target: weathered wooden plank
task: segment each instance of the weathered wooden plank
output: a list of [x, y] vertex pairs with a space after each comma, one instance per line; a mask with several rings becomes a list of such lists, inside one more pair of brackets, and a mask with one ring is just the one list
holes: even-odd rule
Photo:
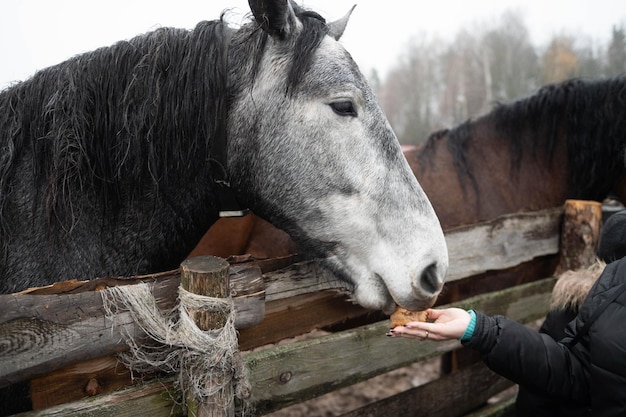
[[[11, 320], [0, 325], [0, 386], [5, 386], [29, 379], [37, 375], [47, 373], [66, 365], [124, 349], [121, 338], [112, 335], [110, 323], [106, 324], [106, 319], [102, 316], [86, 319], [66, 325], [38, 318], [28, 319], [24, 318]], [[129, 329], [134, 329], [132, 317], [127, 313], [118, 315], [121, 325], [128, 325]], [[109, 332], [101, 330], [108, 328]]]
[[450, 264], [446, 278], [448, 282], [472, 276], [490, 270], [499, 270], [515, 266], [539, 256], [559, 253], [559, 230], [562, 219], [563, 211], [562, 207], [558, 207], [539, 211], [504, 215], [492, 221], [448, 230], [445, 235], [449, 254]]
[[253, 326], [261, 322], [265, 315], [265, 305], [266, 297], [264, 280], [261, 272], [258, 266], [254, 264], [237, 264], [230, 267], [229, 271], [230, 291], [233, 298], [235, 313], [235, 326], [240, 329]]
[[30, 384], [30, 390], [33, 409], [37, 410], [82, 399], [87, 396], [92, 397], [103, 393], [110, 392], [132, 385], [130, 371], [120, 364], [114, 355], [110, 355], [71, 365], [57, 372], [50, 373], [42, 377], [31, 379]]
[[[448, 230], [445, 234], [449, 255], [450, 265], [446, 278], [448, 282], [466, 278], [490, 270], [504, 269], [518, 265], [540, 256], [555, 254], [559, 251], [559, 232], [563, 214], [562, 206], [538, 211], [503, 215], [493, 220]], [[265, 274], [267, 300], [271, 301], [322, 289], [345, 289], [346, 285], [314, 260], [301, 262], [284, 269]]]
[[176, 391], [171, 389], [173, 382], [172, 378], [134, 386], [109, 394], [48, 408], [44, 410], [34, 411], [18, 414], [21, 417], [132, 417], [142, 416], [159, 417], [182, 417], [187, 416], [179, 406], [181, 402]]
[[517, 415], [515, 410], [515, 406], [516, 396], [514, 395], [500, 402], [493, 404], [486, 405], [475, 411], [471, 413], [464, 416], [465, 417], [516, 417]]
[[[28, 318], [33, 317], [58, 323], [69, 324], [91, 317], [103, 316], [102, 303], [100, 291], [112, 286], [121, 285], [130, 285], [140, 282], [147, 282], [152, 285], [157, 304], [160, 308], [169, 309], [175, 305], [180, 279], [180, 272], [176, 270], [152, 275], [132, 277], [102, 278], [90, 281], [69, 281], [27, 291], [22, 293], [0, 295], [0, 324], [18, 318]], [[238, 264], [230, 266], [229, 273], [231, 285], [231, 295], [236, 299], [237, 325], [243, 328], [259, 323], [263, 317], [265, 309], [265, 295], [263, 278], [259, 268], [254, 264]]]
[[489, 370], [481, 361], [452, 374], [448, 374], [438, 379], [418, 387], [411, 389], [344, 414], [340, 417], [370, 417], [407, 415], [407, 409], [412, 417], [441, 417], [460, 416], [482, 405], [492, 396], [513, 385], [511, 382]]
[[315, 260], [310, 260], [294, 264], [287, 268], [282, 269], [264, 274], [264, 278], [266, 286], [266, 299], [268, 302], [280, 299], [284, 299], [328, 289], [348, 289], [346, 283], [340, 280], [331, 272], [327, 269], [323, 267]]
[[[283, 339], [310, 332], [310, 331], [342, 322], [351, 318], [360, 317], [369, 314], [367, 310], [346, 300], [346, 296], [333, 290], [318, 292], [314, 294], [307, 294], [291, 298], [289, 303], [279, 300], [267, 304], [268, 313], [261, 324], [240, 330], [239, 335], [239, 346], [242, 351], [249, 350], [264, 345], [277, 342]], [[277, 311], [272, 307], [276, 302], [283, 307]]]
[[[308, 341], [299, 342], [247, 354], [245, 358], [253, 380], [253, 397], [262, 413], [287, 406], [363, 380], [378, 374], [458, 348], [460, 344], [456, 341], [443, 342], [421, 341], [402, 339], [389, 339], [384, 336], [390, 325], [385, 321]], [[501, 291], [472, 298], [456, 305], [465, 308], [475, 308], [490, 314], [503, 314], [522, 322], [532, 321], [546, 314], [554, 279], [547, 279]]]
[[[454, 374], [450, 374], [431, 382], [342, 415], [342, 417], [376, 417], [388, 415], [404, 415], [410, 409], [412, 416], [443, 417], [462, 414], [475, 408], [494, 395], [511, 386], [512, 383], [492, 372], [481, 363], [477, 363]], [[51, 407], [46, 410], [23, 413], [20, 417], [46, 416], [51, 417], [75, 417], [112, 416], [127, 417], [139, 415], [147, 415], [157, 417], [178, 416], [184, 415], [171, 398], [178, 394], [172, 389], [173, 378], [167, 378], [156, 382], [142, 384], [88, 400]], [[488, 407], [491, 413], [498, 410], [511, 408], [513, 400], [509, 400], [496, 407]], [[485, 409], [479, 415], [484, 416], [491, 415]]]
[[[115, 316], [115, 326], [105, 318], [100, 291], [90, 291], [71, 294], [25, 295], [12, 294], [0, 296], [1, 313], [0, 318], [0, 388], [57, 370], [71, 364], [121, 351], [127, 348], [123, 341], [122, 332], [138, 337], [142, 334], [128, 312], [118, 312]], [[234, 283], [234, 291], [238, 293], [239, 302], [234, 305], [239, 321], [246, 319], [249, 325], [257, 323], [263, 316], [258, 313], [264, 311], [264, 295], [257, 285], [261, 283], [261, 274], [256, 267], [244, 264], [231, 267], [230, 276]], [[151, 279], [153, 292], [159, 308], [170, 309], [175, 303], [180, 276], [172, 274], [163, 279]], [[243, 288], [242, 280], [246, 282], [247, 288]]]

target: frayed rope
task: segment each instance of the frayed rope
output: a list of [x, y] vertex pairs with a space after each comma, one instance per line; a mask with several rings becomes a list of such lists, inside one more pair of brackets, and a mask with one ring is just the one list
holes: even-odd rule
[[[234, 308], [232, 299], [225, 299], [201, 296], [179, 288], [178, 306], [170, 310], [162, 310], [157, 305], [149, 284], [140, 283], [132, 285], [112, 287], [102, 291], [103, 307], [108, 318], [117, 326], [116, 318], [121, 318], [120, 313], [128, 312], [143, 332], [145, 336], [130, 334], [129, 330], [122, 326], [122, 337], [131, 350], [118, 356], [120, 361], [133, 371], [142, 373], [160, 371], [179, 374], [175, 387], [181, 391], [183, 400], [194, 397], [198, 404], [212, 404], [218, 407], [230, 408], [234, 396], [244, 401], [250, 397], [251, 390], [248, 378], [248, 372], [238, 351], [238, 341], [234, 323]], [[227, 313], [226, 325], [220, 329], [205, 331], [199, 329], [189, 315], [189, 310]], [[146, 336], [154, 343], [145, 343]]]

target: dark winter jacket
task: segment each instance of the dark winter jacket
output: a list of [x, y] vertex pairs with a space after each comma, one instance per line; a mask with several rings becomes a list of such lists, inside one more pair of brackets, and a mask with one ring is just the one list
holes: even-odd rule
[[[595, 263], [584, 269], [563, 272], [557, 278], [557, 282], [553, 290], [550, 305], [550, 310], [538, 332], [550, 335], [557, 342], [567, 336], [565, 330], [568, 324], [574, 319], [592, 287], [606, 266], [604, 262], [598, 259]], [[588, 407], [583, 406], [548, 395], [535, 389], [520, 384], [516, 400], [516, 417], [582, 417], [589, 414]]]
[[576, 318], [566, 327], [566, 336], [561, 342], [557, 342], [549, 336], [535, 331], [502, 316], [490, 317], [477, 312], [475, 331], [470, 340], [463, 342], [465, 346], [479, 351], [487, 365], [494, 371], [515, 382], [570, 402], [580, 408], [589, 407], [591, 417], [626, 416], [626, 293], [609, 305], [595, 321], [579, 343], [569, 346], [575, 334], [580, 331], [599, 306], [626, 282], [626, 258], [608, 265], [587, 296]]
[[[587, 268], [574, 271], [566, 271], [559, 275], [552, 294], [550, 311], [539, 331], [550, 336], [555, 340], [560, 340], [567, 336], [565, 332], [568, 323], [575, 318], [590, 289], [604, 268], [606, 262], [612, 262], [626, 256], [626, 210], [617, 211], [609, 210], [605, 213], [603, 208], [603, 214], [609, 214], [603, 219], [604, 223], [597, 253], [598, 261]], [[516, 401], [516, 416], [521, 417], [582, 417], [590, 414], [588, 408], [557, 397], [548, 395], [536, 389], [520, 384]]]

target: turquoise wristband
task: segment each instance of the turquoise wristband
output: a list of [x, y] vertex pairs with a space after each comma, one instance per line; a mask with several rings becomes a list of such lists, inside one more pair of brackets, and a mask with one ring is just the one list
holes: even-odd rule
[[472, 336], [474, 332], [476, 324], [476, 313], [472, 310], [468, 310], [469, 315], [470, 314], [471, 318], [469, 323], [464, 333], [459, 340], [464, 341], [468, 341]]

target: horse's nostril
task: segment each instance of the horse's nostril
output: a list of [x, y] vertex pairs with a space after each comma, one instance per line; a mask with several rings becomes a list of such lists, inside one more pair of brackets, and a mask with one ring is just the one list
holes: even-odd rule
[[428, 267], [424, 269], [420, 278], [420, 283], [421, 287], [424, 291], [429, 293], [434, 294], [440, 291], [442, 284], [442, 279], [439, 278], [438, 269], [436, 263], [431, 263]]

